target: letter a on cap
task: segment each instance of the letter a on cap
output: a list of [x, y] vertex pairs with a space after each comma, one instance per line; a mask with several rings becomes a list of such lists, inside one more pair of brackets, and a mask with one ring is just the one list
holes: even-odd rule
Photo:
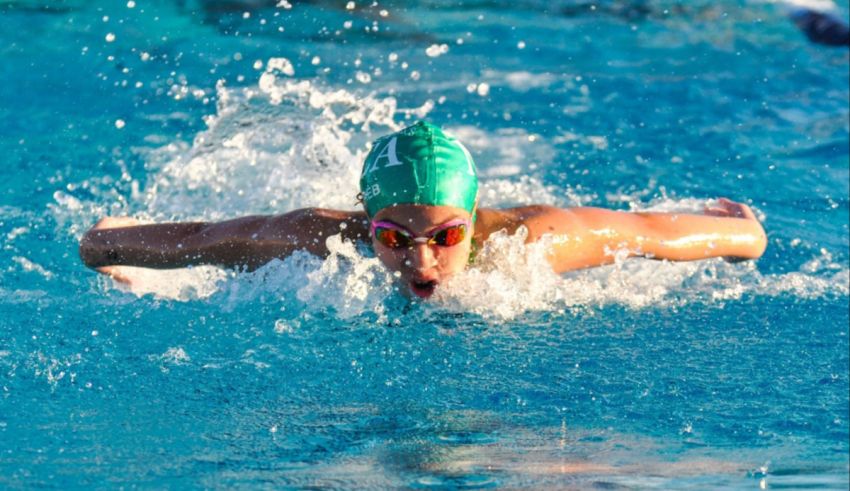
[[380, 160], [385, 158], [388, 162], [384, 167], [388, 167], [401, 165], [403, 163], [398, 160], [396, 151], [397, 137], [392, 137], [388, 143], [374, 159], [367, 173], [371, 173], [378, 169]]

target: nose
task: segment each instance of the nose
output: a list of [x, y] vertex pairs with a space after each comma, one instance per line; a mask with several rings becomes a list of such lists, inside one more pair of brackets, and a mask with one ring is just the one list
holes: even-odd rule
[[436, 259], [432, 247], [427, 244], [421, 243], [415, 243], [408, 253], [408, 263], [411, 268], [415, 270], [421, 271], [429, 269], [436, 263]]

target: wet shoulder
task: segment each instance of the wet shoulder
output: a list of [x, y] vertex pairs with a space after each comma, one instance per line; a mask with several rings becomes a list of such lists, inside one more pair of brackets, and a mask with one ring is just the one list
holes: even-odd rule
[[311, 210], [312, 219], [324, 229], [329, 236], [335, 233], [341, 233], [344, 240], [357, 241], [368, 241], [369, 235], [369, 221], [365, 212], [359, 211], [349, 211], [315, 208]]
[[361, 241], [368, 239], [368, 220], [364, 212], [325, 209], [319, 208], [306, 208], [268, 218], [268, 225], [265, 229], [266, 238], [275, 239], [286, 237], [296, 237], [302, 240], [311, 240], [317, 237], [327, 237], [333, 235], [342, 234], [344, 240]]
[[546, 205], [531, 205], [519, 207], [501, 209], [491, 208], [479, 208], [475, 232], [476, 240], [483, 242], [492, 234], [504, 230], [512, 236], [520, 226], [527, 227], [529, 234], [529, 241], [533, 241], [546, 234], [558, 234], [569, 233], [579, 225], [576, 215], [569, 209], [563, 209]]

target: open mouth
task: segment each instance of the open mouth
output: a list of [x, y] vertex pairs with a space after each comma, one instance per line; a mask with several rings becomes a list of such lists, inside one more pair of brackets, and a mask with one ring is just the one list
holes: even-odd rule
[[416, 295], [421, 298], [428, 298], [433, 294], [435, 289], [437, 285], [437, 281], [433, 280], [411, 280], [410, 284], [410, 288], [412, 292]]

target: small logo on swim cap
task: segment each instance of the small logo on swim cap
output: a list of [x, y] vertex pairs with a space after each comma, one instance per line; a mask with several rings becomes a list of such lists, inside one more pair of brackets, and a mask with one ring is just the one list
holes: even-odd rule
[[376, 183], [372, 184], [362, 191], [363, 195], [362, 197], [364, 201], [368, 201], [376, 196], [381, 193], [380, 186]]

